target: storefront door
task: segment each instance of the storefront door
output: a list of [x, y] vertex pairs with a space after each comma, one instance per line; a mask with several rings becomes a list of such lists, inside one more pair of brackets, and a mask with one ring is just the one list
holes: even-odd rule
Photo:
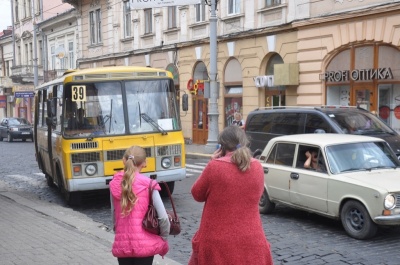
[[207, 109], [208, 104], [207, 99], [205, 99], [202, 95], [198, 95], [194, 97], [193, 98], [193, 143], [198, 144], [205, 144], [207, 143], [208, 135], [208, 116], [207, 118], [208, 108]]
[[364, 83], [360, 84], [354, 84], [352, 90], [351, 104], [350, 105], [359, 107], [365, 109], [369, 111], [376, 111], [376, 106], [374, 100], [374, 95], [373, 84], [371, 83]]

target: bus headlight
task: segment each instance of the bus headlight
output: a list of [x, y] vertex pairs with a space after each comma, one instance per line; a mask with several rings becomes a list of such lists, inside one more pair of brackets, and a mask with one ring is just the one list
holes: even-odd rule
[[92, 176], [96, 174], [97, 172], [97, 165], [95, 164], [90, 164], [86, 166], [85, 169], [85, 173], [90, 176]]
[[385, 197], [384, 204], [385, 209], [391, 210], [392, 209], [396, 206], [396, 199], [394, 195], [393, 194], [389, 194]]
[[170, 168], [172, 163], [171, 159], [168, 157], [164, 158], [163, 158], [161, 162], [162, 167], [165, 169]]

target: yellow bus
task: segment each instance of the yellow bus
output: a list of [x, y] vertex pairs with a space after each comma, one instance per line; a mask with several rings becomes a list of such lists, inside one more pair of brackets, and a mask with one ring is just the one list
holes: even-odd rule
[[[106, 189], [114, 173], [123, 169], [122, 156], [126, 149], [134, 144], [145, 148], [147, 155], [147, 165], [143, 173], [159, 181], [165, 181], [173, 193], [175, 181], [184, 179], [186, 174], [185, 161], [185, 149], [180, 117], [179, 95], [175, 88], [172, 75], [169, 71], [154, 68], [122, 66], [123, 67], [105, 67], [70, 71], [58, 79], [41, 85], [36, 89], [35, 100], [34, 138], [37, 162], [46, 179], [49, 186], [57, 186], [69, 205], [75, 205], [81, 203], [82, 192]], [[186, 93], [182, 97], [182, 111], [188, 111], [188, 97]]]

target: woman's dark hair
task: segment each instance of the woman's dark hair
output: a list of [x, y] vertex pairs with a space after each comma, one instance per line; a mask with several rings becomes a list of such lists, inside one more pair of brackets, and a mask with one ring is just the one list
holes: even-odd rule
[[221, 145], [223, 150], [226, 152], [233, 152], [231, 159], [232, 162], [238, 166], [241, 171], [245, 171], [250, 168], [251, 156], [250, 149], [248, 149], [249, 141], [243, 129], [237, 126], [228, 126], [220, 133], [218, 137], [218, 141]]

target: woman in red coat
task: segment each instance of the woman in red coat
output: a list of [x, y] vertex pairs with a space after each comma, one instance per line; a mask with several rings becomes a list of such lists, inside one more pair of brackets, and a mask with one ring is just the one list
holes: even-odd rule
[[228, 126], [220, 134], [218, 140], [221, 147], [212, 155], [212, 159], [194, 184], [191, 191], [195, 200], [199, 202], [205, 202], [200, 226], [192, 240], [192, 255], [189, 261], [189, 265], [255, 264], [260, 265], [272, 265], [273, 261], [269, 244], [264, 233], [259, 212], [258, 206], [264, 187], [264, 176], [263, 169], [260, 163], [251, 157], [250, 151], [247, 147], [249, 143], [244, 131], [237, 126]]

